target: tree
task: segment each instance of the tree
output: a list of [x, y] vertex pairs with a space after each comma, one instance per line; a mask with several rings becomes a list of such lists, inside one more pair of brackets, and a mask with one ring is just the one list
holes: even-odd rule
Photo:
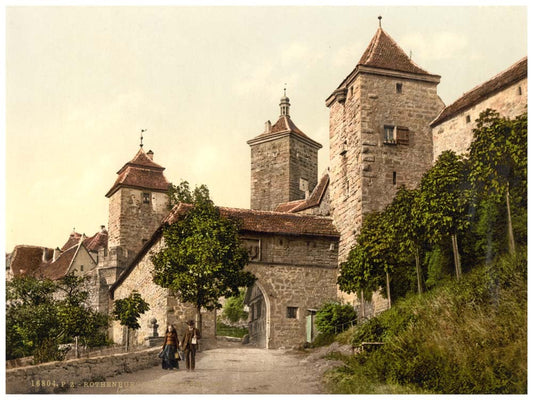
[[494, 110], [488, 109], [481, 113], [476, 122], [476, 127], [473, 131], [473, 140], [469, 149], [470, 171], [469, 179], [473, 186], [479, 193], [496, 202], [504, 200], [507, 210], [508, 243], [510, 253], [515, 253], [515, 246], [511, 208], [511, 194], [524, 200], [527, 196], [527, 113], [519, 116], [512, 120], [508, 118], [503, 118]]
[[131, 294], [126, 298], [115, 300], [114, 304], [113, 313], [114, 319], [120, 321], [120, 325], [126, 326], [127, 330], [126, 341], [126, 351], [129, 351], [129, 338], [130, 330], [136, 330], [140, 328], [138, 321], [140, 315], [151, 309], [149, 305], [136, 290], [133, 290]]
[[163, 228], [163, 248], [151, 257], [154, 265], [153, 281], [162, 287], [171, 289], [182, 302], [194, 304], [196, 311], [200, 330], [202, 325], [201, 318], [201, 309], [213, 310], [222, 308], [218, 298], [239, 295], [239, 288], [251, 286], [256, 278], [244, 269], [248, 261], [248, 253], [241, 245], [238, 233], [238, 222], [222, 216], [219, 210], [210, 199], [207, 187], [203, 186], [197, 187], [192, 194], [187, 192], [188, 184], [182, 182], [180, 190], [176, 199], [192, 199], [192, 207], [173, 223]]
[[384, 229], [390, 232], [391, 237], [396, 241], [397, 252], [405, 257], [413, 257], [415, 261], [415, 268], [417, 279], [417, 288], [419, 295], [423, 292], [421, 264], [420, 259], [425, 239], [425, 231], [421, 221], [420, 200], [420, 193], [417, 189], [409, 190], [402, 185], [398, 190], [392, 202], [385, 208], [383, 220]]
[[70, 274], [57, 281], [46, 279], [40, 280], [30, 276], [19, 276], [6, 283], [6, 319], [7, 359], [33, 355], [36, 363], [63, 359], [65, 351], [59, 350], [59, 345], [71, 342], [73, 338], [77, 336], [87, 345], [100, 345], [106, 343], [106, 333], [104, 329], [108, 327], [109, 320], [107, 316], [91, 309], [87, 303], [88, 292], [85, 286], [86, 278], [80, 278]]
[[222, 316], [231, 322], [236, 323], [242, 320], [246, 320], [248, 317], [248, 312], [244, 311], [244, 304], [245, 290], [241, 289], [238, 296], [229, 298], [224, 305], [223, 310]]
[[420, 185], [420, 197], [419, 201], [421, 221], [427, 234], [429, 241], [433, 244], [439, 243], [442, 236], [451, 237], [456, 276], [458, 280], [462, 274], [461, 261], [457, 237], [458, 233], [464, 231], [468, 226], [469, 220], [467, 215], [470, 202], [470, 192], [467, 180], [467, 168], [464, 159], [458, 156], [453, 152], [448, 150], [441, 154], [433, 167], [423, 175]]

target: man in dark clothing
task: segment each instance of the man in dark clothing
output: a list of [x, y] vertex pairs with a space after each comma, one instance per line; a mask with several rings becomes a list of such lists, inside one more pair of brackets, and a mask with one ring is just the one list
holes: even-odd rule
[[198, 344], [198, 340], [200, 339], [200, 334], [198, 330], [194, 325], [194, 321], [188, 321], [188, 328], [185, 333], [181, 342], [183, 350], [185, 354], [186, 367], [188, 371], [195, 370], [195, 356]]

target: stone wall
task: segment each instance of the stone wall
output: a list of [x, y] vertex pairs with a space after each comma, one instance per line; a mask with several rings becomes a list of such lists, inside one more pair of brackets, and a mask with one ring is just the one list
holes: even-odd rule
[[461, 112], [452, 118], [441, 123], [433, 127], [432, 131], [433, 137], [433, 160], [435, 161], [442, 152], [446, 150], [451, 150], [459, 154], [466, 154], [473, 138], [472, 130], [476, 127], [476, 120], [481, 112], [489, 108], [496, 110], [503, 116], [513, 118], [527, 111], [527, 78], [516, 83], [484, 100]]
[[301, 190], [300, 183], [300, 178], [306, 179], [309, 193], [313, 190], [317, 183], [318, 175], [318, 149], [301, 140], [292, 134], [287, 134], [272, 140], [265, 140], [251, 145], [251, 209], [272, 211], [281, 203], [305, 198], [305, 190]]
[[124, 256], [125, 262], [135, 255], [150, 238], [168, 212], [167, 206], [168, 202], [168, 198], [166, 193], [156, 192], [150, 192], [150, 203], [144, 203], [142, 194], [149, 191], [137, 189], [122, 187], [109, 198], [109, 224], [108, 228], [109, 239], [108, 246], [110, 250], [116, 247], [120, 247], [128, 252]]
[[[261, 235], [261, 261], [251, 262], [247, 267], [257, 278], [257, 284], [262, 290], [266, 306], [266, 344], [268, 348], [295, 347], [306, 342], [306, 317], [310, 310], [317, 310], [324, 302], [336, 299], [336, 287], [338, 248], [336, 239], [318, 238], [310, 238], [306, 239], [281, 236], [269, 236]], [[287, 314], [287, 307], [297, 307], [296, 318], [289, 318]]]
[[[156, 318], [159, 326], [158, 330], [159, 336], [163, 335], [168, 324], [174, 324], [181, 339], [186, 327], [186, 322], [190, 320], [196, 320], [196, 310], [192, 304], [183, 304], [174, 296], [170, 290], [161, 287], [153, 282], [152, 278], [153, 264], [150, 257], [160, 250], [163, 242], [159, 240], [114, 291], [114, 300], [128, 297], [133, 290], [137, 290], [141, 296], [150, 306], [150, 310], [140, 316], [139, 322], [141, 329], [130, 333], [130, 344], [135, 345], [143, 345], [146, 338], [152, 335], [152, 329], [149, 324], [152, 318]], [[202, 338], [209, 339], [215, 337], [215, 312], [203, 311], [202, 316]], [[124, 344], [126, 331], [117, 320], [112, 323], [112, 338], [115, 343]]]
[[127, 376], [111, 379], [105, 379], [126, 372], [131, 372], [151, 367], [159, 364], [160, 360], [157, 356], [161, 348], [157, 347], [130, 353], [116, 354], [96, 357], [53, 362], [11, 369], [6, 371], [6, 394], [52, 393], [59, 393], [71, 387], [100, 387], [104, 385], [111, 387], [122, 387], [136, 384], [136, 382], [129, 382]]

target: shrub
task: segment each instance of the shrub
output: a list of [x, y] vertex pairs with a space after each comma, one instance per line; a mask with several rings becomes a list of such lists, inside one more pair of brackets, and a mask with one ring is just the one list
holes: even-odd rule
[[355, 322], [357, 315], [353, 307], [346, 304], [344, 305], [337, 302], [327, 302], [317, 312], [315, 321], [317, 329], [324, 334], [334, 334], [339, 333], [353, 325]]

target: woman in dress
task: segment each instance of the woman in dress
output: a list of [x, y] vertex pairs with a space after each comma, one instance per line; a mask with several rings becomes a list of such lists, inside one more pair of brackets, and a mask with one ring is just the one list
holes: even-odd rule
[[162, 364], [162, 369], [172, 369], [174, 368], [179, 369], [178, 361], [175, 356], [179, 343], [177, 332], [173, 325], [169, 325], [166, 332], [163, 345]]

